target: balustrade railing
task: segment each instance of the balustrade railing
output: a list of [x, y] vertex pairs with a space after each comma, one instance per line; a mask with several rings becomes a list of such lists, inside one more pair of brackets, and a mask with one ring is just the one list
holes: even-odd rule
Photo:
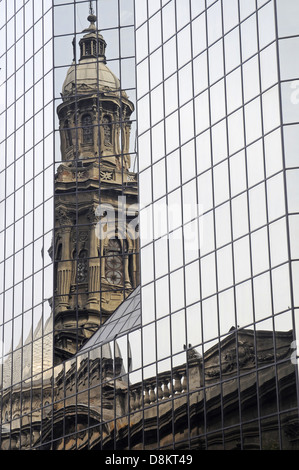
[[[156, 377], [152, 377], [130, 387], [130, 409], [134, 411], [158, 402], [165, 401], [186, 392], [188, 388], [188, 379], [187, 375], [189, 375], [186, 368], [179, 368], [172, 371], [165, 372], [160, 374]], [[197, 386], [200, 387], [199, 374], [197, 374], [198, 379]]]

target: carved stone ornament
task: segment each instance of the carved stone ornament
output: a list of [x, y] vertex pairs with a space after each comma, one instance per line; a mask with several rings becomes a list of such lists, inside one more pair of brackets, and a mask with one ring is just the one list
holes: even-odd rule
[[80, 232], [79, 235], [79, 240], [80, 242], [84, 242], [88, 240], [88, 232], [86, 231], [82, 232]]
[[96, 205], [92, 205], [88, 210], [87, 217], [91, 224], [92, 223], [98, 223], [100, 220], [100, 216], [98, 213], [98, 206]]
[[62, 208], [58, 208], [56, 211], [56, 220], [58, 220], [59, 224], [62, 226], [72, 225], [72, 220], [70, 216], [68, 211]]
[[88, 231], [79, 231], [79, 232], [75, 229], [72, 236], [72, 240], [75, 244], [77, 242], [84, 243], [88, 241]]
[[88, 269], [88, 263], [86, 258], [80, 258], [79, 260], [78, 258], [77, 269], [77, 279], [79, 283], [85, 282], [87, 281]]
[[76, 171], [78, 172], [73, 172], [73, 178], [77, 178], [78, 180], [87, 178], [88, 176], [88, 172], [86, 171]]
[[[257, 353], [253, 345], [246, 341], [238, 342], [238, 355], [235, 347], [225, 351], [221, 358], [221, 374], [236, 372], [237, 368], [241, 369], [249, 366], [254, 367], [257, 361], [260, 364], [272, 363], [274, 360], [278, 361], [286, 358], [289, 353], [288, 348], [280, 353], [261, 351]], [[206, 372], [207, 376], [213, 378], [220, 376], [220, 366], [214, 366]]]
[[100, 174], [101, 180], [104, 181], [109, 181], [113, 180], [113, 172], [109, 171], [101, 171]]
[[130, 182], [136, 182], [136, 175], [134, 174], [128, 174], [127, 177], [127, 181]]

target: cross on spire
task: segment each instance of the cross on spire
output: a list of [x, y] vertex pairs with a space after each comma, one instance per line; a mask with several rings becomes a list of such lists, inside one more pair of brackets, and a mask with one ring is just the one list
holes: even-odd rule
[[90, 15], [94, 15], [93, 2], [94, 1], [90, 1]]
[[91, 31], [95, 31], [96, 29], [95, 23], [97, 19], [97, 18], [94, 12], [93, 5], [93, 1], [90, 1], [89, 4], [90, 5], [89, 12], [88, 21], [90, 21], [90, 27], [83, 31], [85, 32]]

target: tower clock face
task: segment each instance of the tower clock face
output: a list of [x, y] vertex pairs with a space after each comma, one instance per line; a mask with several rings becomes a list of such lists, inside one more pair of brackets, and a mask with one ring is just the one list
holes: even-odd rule
[[123, 276], [122, 269], [122, 257], [114, 254], [112, 256], [108, 256], [106, 259], [106, 278], [108, 282], [114, 285], [121, 285]]

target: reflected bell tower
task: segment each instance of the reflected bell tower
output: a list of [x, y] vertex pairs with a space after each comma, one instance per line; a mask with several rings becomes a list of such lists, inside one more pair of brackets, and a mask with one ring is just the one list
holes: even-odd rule
[[74, 55], [73, 62], [67, 73], [62, 90], [62, 102], [57, 109], [60, 133], [62, 162], [58, 167], [55, 177], [55, 233], [51, 255], [55, 261], [54, 294], [54, 360], [56, 364], [74, 355], [139, 283], [138, 236], [138, 197], [137, 174], [131, 171], [130, 150], [131, 116], [135, 108], [125, 92], [121, 90], [120, 81], [106, 65], [106, 42], [95, 26], [97, 19], [91, 6], [89, 18], [89, 27], [83, 31], [84, 35], [79, 41], [80, 59], [76, 61], [76, 43], [73, 41]]

